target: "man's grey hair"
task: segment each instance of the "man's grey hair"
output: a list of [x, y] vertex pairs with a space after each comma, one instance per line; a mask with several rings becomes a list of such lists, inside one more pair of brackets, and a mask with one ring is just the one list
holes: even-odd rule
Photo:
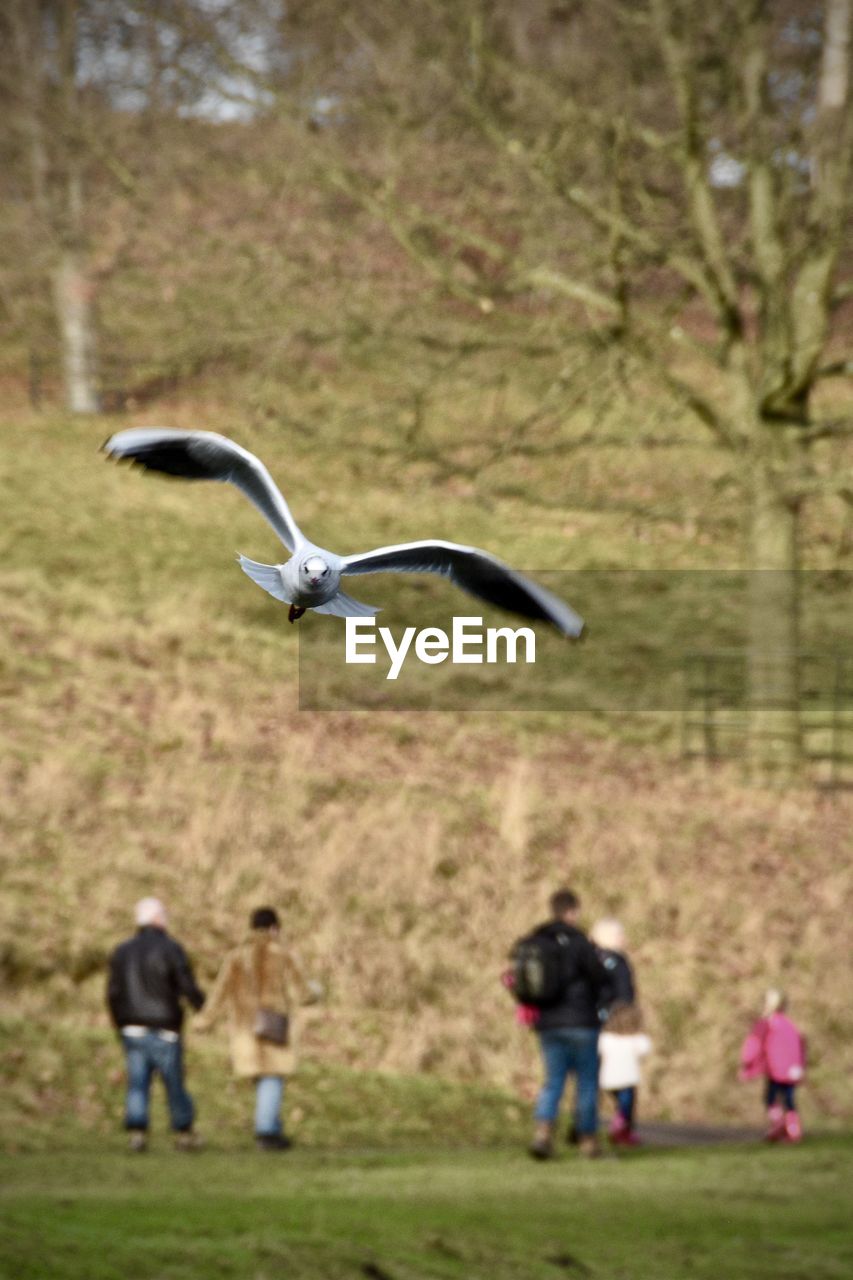
[[135, 908], [135, 919], [137, 926], [142, 927], [152, 925], [165, 926], [167, 919], [166, 909], [162, 901], [155, 897], [150, 896], [137, 901]]

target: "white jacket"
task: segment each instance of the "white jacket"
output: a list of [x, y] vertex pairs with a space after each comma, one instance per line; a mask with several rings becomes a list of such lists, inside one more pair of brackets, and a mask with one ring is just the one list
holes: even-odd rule
[[640, 1083], [640, 1060], [649, 1053], [652, 1047], [651, 1041], [647, 1035], [641, 1033], [631, 1034], [617, 1034], [605, 1030], [599, 1036], [600, 1069], [599, 1085], [604, 1090], [615, 1090], [635, 1086]]

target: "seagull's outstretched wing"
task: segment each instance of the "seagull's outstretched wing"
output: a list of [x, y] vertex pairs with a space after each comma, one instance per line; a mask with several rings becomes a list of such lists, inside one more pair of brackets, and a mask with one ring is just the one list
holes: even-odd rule
[[105, 442], [103, 449], [110, 457], [136, 462], [148, 469], [191, 480], [210, 480], [232, 483], [243, 492], [268, 521], [286, 547], [293, 551], [305, 540], [295, 521], [283, 496], [264, 465], [254, 455], [224, 436], [204, 431], [193, 432], [155, 428], [133, 428], [116, 433]]
[[499, 607], [529, 618], [548, 621], [564, 634], [574, 638], [580, 637], [584, 627], [583, 620], [564, 602], [552, 593], [482, 550], [442, 541], [423, 541], [385, 547], [343, 558], [341, 574], [354, 575], [382, 572], [431, 572], [445, 576], [471, 594]]
[[279, 566], [256, 562], [242, 555], [238, 555], [238, 562], [245, 573], [255, 582], [276, 599], [288, 604], [292, 601], [285, 589]]

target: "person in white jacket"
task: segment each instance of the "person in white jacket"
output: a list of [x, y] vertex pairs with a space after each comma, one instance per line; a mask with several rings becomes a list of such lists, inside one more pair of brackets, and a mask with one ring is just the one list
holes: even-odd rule
[[636, 1094], [641, 1078], [641, 1060], [651, 1051], [652, 1042], [642, 1030], [642, 1015], [638, 1005], [622, 1003], [613, 1007], [599, 1039], [600, 1068], [599, 1085], [613, 1096], [616, 1109], [609, 1130], [610, 1142], [619, 1145], [636, 1145], [639, 1141], [635, 1131]]

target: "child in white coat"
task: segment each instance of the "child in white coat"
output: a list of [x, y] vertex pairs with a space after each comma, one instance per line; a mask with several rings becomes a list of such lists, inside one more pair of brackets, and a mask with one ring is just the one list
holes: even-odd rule
[[641, 1078], [641, 1060], [651, 1051], [652, 1043], [648, 1036], [642, 1032], [642, 1015], [638, 1005], [621, 1003], [613, 1007], [599, 1039], [600, 1069], [599, 1083], [601, 1088], [612, 1095], [616, 1108], [609, 1130], [610, 1142], [619, 1145], [636, 1145], [639, 1141], [634, 1129], [637, 1091]]

